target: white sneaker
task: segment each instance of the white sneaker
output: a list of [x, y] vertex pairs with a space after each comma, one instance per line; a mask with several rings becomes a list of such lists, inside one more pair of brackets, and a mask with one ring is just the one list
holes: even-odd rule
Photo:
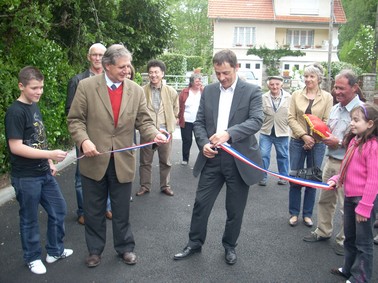
[[46, 268], [43, 263], [39, 258], [38, 260], [37, 260], [27, 263], [29, 270], [35, 274], [45, 274], [46, 272]]
[[46, 258], [46, 262], [49, 263], [53, 263], [60, 259], [64, 259], [64, 258], [68, 257], [73, 254], [73, 250], [71, 249], [64, 249], [63, 253], [59, 256], [51, 256], [47, 254]]
[[181, 165], [188, 165], [188, 161], [183, 161], [182, 160]]

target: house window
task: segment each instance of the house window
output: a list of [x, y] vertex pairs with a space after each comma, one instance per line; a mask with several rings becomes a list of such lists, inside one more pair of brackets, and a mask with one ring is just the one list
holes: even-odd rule
[[290, 65], [288, 64], [284, 64], [284, 70], [289, 70], [290, 69]]
[[246, 68], [249, 69], [251, 68], [251, 64], [250, 63], [246, 63]]
[[256, 63], [255, 66], [256, 71], [257, 70], [260, 69], [260, 63]]
[[254, 38], [256, 37], [255, 32], [255, 27], [235, 27], [234, 30], [233, 46], [247, 46], [252, 47], [255, 43], [256, 39]]
[[287, 39], [286, 37], [287, 44], [298, 48], [300, 47], [304, 48], [306, 46], [312, 46], [314, 43], [314, 30], [289, 30], [291, 29], [287, 30]]

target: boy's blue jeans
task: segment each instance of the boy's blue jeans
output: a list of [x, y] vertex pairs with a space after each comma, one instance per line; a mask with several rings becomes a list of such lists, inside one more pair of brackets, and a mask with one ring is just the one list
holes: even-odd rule
[[20, 207], [19, 211], [21, 240], [25, 262], [31, 262], [41, 258], [41, 249], [39, 225], [38, 221], [39, 215], [39, 203], [44, 208], [48, 215], [48, 219], [46, 241], [46, 251], [51, 256], [58, 256], [62, 254], [64, 250], [63, 239], [65, 235], [64, 220], [67, 210], [66, 203], [60, 190], [60, 188], [56, 180], [50, 173], [37, 177], [22, 177], [24, 178], [11, 177], [11, 181], [16, 193], [16, 198], [19, 203]]

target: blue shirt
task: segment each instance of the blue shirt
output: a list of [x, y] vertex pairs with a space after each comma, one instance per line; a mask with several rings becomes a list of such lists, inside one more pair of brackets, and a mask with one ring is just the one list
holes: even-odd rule
[[[331, 110], [330, 115], [328, 122], [328, 126], [334, 136], [336, 136], [340, 140], [344, 139], [345, 134], [349, 132], [351, 118], [350, 115], [351, 110], [356, 106], [362, 103], [357, 95], [345, 106], [343, 106], [339, 103], [333, 106]], [[334, 158], [340, 160], [342, 160], [347, 149], [343, 147], [339, 147], [335, 149], [327, 147], [326, 151], [326, 155]]]

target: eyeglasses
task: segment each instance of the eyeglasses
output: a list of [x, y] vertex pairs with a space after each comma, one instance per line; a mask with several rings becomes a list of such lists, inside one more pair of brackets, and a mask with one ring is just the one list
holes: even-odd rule
[[90, 56], [94, 57], [98, 57], [102, 58], [104, 55], [105, 54], [101, 54], [97, 53], [99, 54], [95, 53], [94, 54], [90, 54]]

